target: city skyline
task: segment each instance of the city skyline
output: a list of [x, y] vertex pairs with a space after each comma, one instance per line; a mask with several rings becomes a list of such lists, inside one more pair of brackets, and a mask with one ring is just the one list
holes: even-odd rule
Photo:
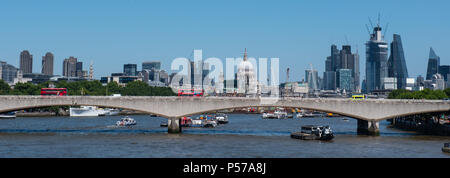
[[[21, 24], [17, 24], [14, 20], [30, 21], [35, 18], [30, 16], [34, 9], [33, 5], [40, 7], [49, 3], [28, 2], [24, 8], [31, 10], [30, 14], [19, 15], [15, 11], [22, 3], [6, 2], [0, 9], [3, 16], [9, 15], [12, 19], [5, 19], [2, 23], [6, 28], [0, 30], [1, 37], [9, 43], [0, 45], [0, 59], [19, 68], [19, 53], [25, 49], [35, 56], [43, 56], [47, 52], [54, 53], [54, 74], [61, 76], [63, 60], [71, 55], [83, 61], [94, 61], [95, 79], [120, 71], [125, 63], [140, 64], [146, 61], [161, 61], [161, 69], [168, 69], [172, 60], [178, 57], [191, 57], [192, 49], [204, 49], [204, 59], [211, 57], [218, 57], [222, 59], [241, 56], [243, 47], [247, 47], [254, 57], [280, 57], [280, 71], [284, 72], [288, 66], [291, 70], [290, 81], [300, 81], [304, 77], [304, 71], [309, 68], [310, 62], [320, 74], [325, 71], [324, 61], [329, 54], [329, 45], [334, 44], [340, 46], [348, 43], [353, 46], [360, 56], [361, 80], [365, 78], [365, 55], [364, 44], [369, 37], [364, 26], [368, 16], [373, 19], [381, 11], [382, 28], [389, 22], [388, 32], [384, 35], [387, 43], [392, 42], [391, 34], [396, 33], [402, 36], [406, 62], [410, 77], [425, 76], [428, 59], [428, 50], [431, 46], [441, 58], [441, 64], [448, 64], [449, 53], [445, 49], [445, 42], [450, 39], [444, 32], [449, 31], [449, 25], [440, 23], [438, 19], [448, 14], [444, 10], [427, 13], [427, 7], [432, 6], [436, 8], [442, 8], [434, 3], [429, 4], [424, 1], [415, 1], [408, 3], [390, 2], [393, 7], [407, 6], [410, 10], [404, 10], [400, 13], [387, 6], [362, 12], [355, 10], [360, 17], [348, 17], [352, 22], [339, 25], [324, 18], [330, 15], [320, 15], [316, 12], [312, 13], [312, 19], [305, 21], [303, 12], [298, 12], [295, 8], [303, 9], [307, 7], [314, 9], [329, 8], [334, 5], [338, 7], [343, 6], [332, 2], [320, 4], [298, 2], [289, 7], [282, 4], [262, 2], [253, 7], [251, 2], [243, 2], [241, 7], [234, 7], [238, 2], [224, 4], [223, 9], [204, 2], [205, 13], [194, 13], [187, 17], [198, 18], [202, 23], [189, 18], [184, 22], [176, 19], [182, 17], [180, 11], [172, 14], [162, 12], [159, 20], [155, 14], [143, 10], [153, 9], [153, 3], [135, 1], [109, 3], [106, 8], [98, 12], [94, 11], [101, 3], [95, 2], [86, 7], [86, 2], [62, 5], [57, 3], [51, 7], [61, 7], [57, 11], [72, 7], [76, 10], [87, 10], [87, 15], [72, 16], [62, 15], [71, 20], [63, 21], [46, 13], [37, 15], [46, 19], [45, 25], [55, 20], [50, 26], [60, 23], [65, 27], [73, 27], [75, 30], [68, 29], [67, 36], [62, 36], [63, 28], [50, 29], [34, 23], [35, 30], [24, 29]], [[107, 29], [100, 25], [92, 25], [97, 21], [108, 27], [115, 23], [124, 24], [133, 17], [152, 19], [155, 25], [145, 24], [141, 26], [134, 21], [130, 21], [127, 28]], [[128, 10], [142, 6], [137, 12], [122, 16], [117, 22], [113, 17], [122, 4]], [[233, 13], [221, 16], [216, 14], [209, 17], [203, 16], [208, 12], [221, 9], [225, 11], [228, 6]], [[262, 14], [264, 21], [253, 13], [270, 10], [269, 5], [288, 10], [284, 13], [278, 9], [268, 14]], [[33, 72], [38, 73], [42, 67], [39, 60], [33, 60]], [[413, 9], [424, 10], [423, 17], [414, 18]], [[177, 25], [167, 25], [163, 22], [177, 23], [181, 26], [186, 27], [186, 31], [175, 30]], [[156, 35], [176, 35], [165, 42]], [[174, 8], [179, 11], [185, 3], [179, 1]], [[86, 39], [102, 32], [107, 33], [91, 40]], [[154, 3], [155, 7], [166, 7], [166, 3]], [[19, 34], [11, 32], [19, 28], [22, 36], [15, 40]], [[204, 22], [208, 27], [205, 31], [198, 27]], [[355, 3], [352, 7], [362, 7], [365, 3]], [[218, 37], [219, 33], [224, 33], [229, 39]], [[225, 24], [216, 23], [213, 19], [221, 19]], [[250, 12], [246, 15], [238, 10], [246, 9]], [[134, 30], [142, 39], [130, 34]], [[344, 11], [337, 16], [349, 16]], [[285, 75], [280, 75], [280, 81], [285, 81]], [[213, 25], [226, 26], [223, 30]], [[335, 28], [323, 28], [330, 25], [336, 25]], [[408, 15], [415, 21], [405, 20]], [[194, 10], [200, 7], [187, 6]], [[242, 24], [247, 24], [237, 29], [233, 29]], [[156, 39], [144, 42], [150, 37]], [[445, 0], [439, 4], [449, 4]], [[89, 20], [88, 14], [95, 18]], [[106, 45], [97, 49], [92, 47]], [[261, 25], [268, 28], [256, 28]], [[109, 15], [102, 16], [102, 11]], [[63, 37], [61, 41], [54, 38]], [[250, 22], [255, 19], [260, 19], [255, 22]], [[38, 18], [36, 22], [43, 22]], [[301, 20], [297, 24], [294, 20]], [[170, 32], [161, 32], [168, 29]], [[285, 18], [279, 22], [275, 21]], [[421, 27], [419, 31], [416, 27]]]

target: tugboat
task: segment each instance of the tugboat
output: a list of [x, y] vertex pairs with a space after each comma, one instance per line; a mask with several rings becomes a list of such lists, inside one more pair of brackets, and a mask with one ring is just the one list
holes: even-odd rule
[[306, 140], [332, 140], [334, 137], [332, 130], [329, 126], [321, 126], [311, 125], [301, 126], [301, 132], [297, 132], [291, 133], [291, 138]]
[[119, 126], [128, 126], [135, 125], [138, 123], [135, 120], [127, 116], [121, 119], [121, 120], [116, 122], [116, 125]]

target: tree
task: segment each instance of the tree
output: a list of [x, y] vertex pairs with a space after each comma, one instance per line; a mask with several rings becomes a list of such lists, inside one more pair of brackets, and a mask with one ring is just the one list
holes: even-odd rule
[[122, 90], [122, 87], [119, 86], [117, 82], [113, 81], [114, 82], [109, 82], [106, 86], [106, 95], [116, 94], [120, 94]]
[[10, 87], [5, 81], [1, 80], [0, 81], [0, 95], [6, 95], [10, 93], [11, 89]]

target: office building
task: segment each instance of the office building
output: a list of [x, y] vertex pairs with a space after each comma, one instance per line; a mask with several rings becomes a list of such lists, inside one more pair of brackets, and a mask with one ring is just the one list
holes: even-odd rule
[[366, 44], [366, 76], [365, 80], [366, 84], [366, 92], [370, 92], [374, 90], [379, 90], [383, 88], [382, 83], [384, 78], [388, 77], [387, 59], [388, 57], [388, 44], [384, 40], [382, 34], [382, 29], [379, 25], [375, 27], [372, 34], [370, 34], [370, 40]]
[[313, 69], [311, 65], [311, 69], [309, 69], [305, 70], [305, 73], [306, 83], [308, 83], [309, 88], [311, 92], [318, 90], [320, 90], [318, 73], [317, 70]]
[[2, 80], [6, 82], [7, 83], [13, 83], [19, 71], [20, 70], [12, 65], [5, 63], [7, 62], [1, 61], [0, 62], [0, 80]]
[[344, 91], [349, 92], [353, 91], [354, 87], [353, 85], [354, 81], [352, 76], [352, 72], [353, 73], [351, 69], [338, 69], [337, 72], [337, 78], [336, 76], [339, 86], [338, 88], [341, 90], [346, 90]]
[[400, 89], [405, 89], [406, 87], [406, 80], [408, 77], [408, 73], [402, 45], [402, 43], [400, 35], [394, 33], [393, 37], [393, 41], [391, 44], [391, 52], [390, 56], [388, 60], [388, 77], [393, 78], [397, 78], [397, 88]]
[[426, 80], [432, 80], [433, 75], [439, 73], [440, 59], [440, 57], [436, 55], [436, 54], [433, 49], [434, 48], [430, 48], [429, 58], [428, 63], [427, 69]]
[[124, 64], [123, 71], [124, 75], [129, 76], [137, 76], [137, 64]]
[[336, 45], [331, 45], [331, 56], [328, 56], [325, 62], [325, 66], [326, 66], [323, 78], [323, 88], [326, 90], [334, 90], [341, 87], [339, 85], [339, 80], [337, 80], [338, 74], [338, 69], [349, 69], [352, 71], [351, 76], [354, 81], [351, 81], [353, 88], [347, 90], [348, 92], [359, 91], [360, 89], [360, 76], [359, 59], [359, 55], [352, 53], [350, 45], [343, 45], [341, 50], [337, 49]]
[[159, 61], [150, 61], [146, 62], [143, 62], [142, 65], [142, 70], [150, 70], [154, 69], [159, 70], [161, 69], [161, 62]]

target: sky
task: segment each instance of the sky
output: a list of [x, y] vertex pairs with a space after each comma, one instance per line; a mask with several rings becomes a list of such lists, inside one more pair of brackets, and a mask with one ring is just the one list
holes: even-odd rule
[[280, 58], [280, 83], [285, 81], [286, 68], [290, 68], [290, 80], [300, 81], [304, 78], [305, 70], [312, 64], [319, 72], [320, 76], [324, 70], [326, 57], [330, 55], [330, 46], [335, 43], [339, 49], [346, 44], [352, 45], [353, 52], [359, 51], [360, 59], [361, 82], [365, 75], [365, 42], [369, 40], [369, 34], [365, 26], [369, 21], [369, 16], [375, 24], [379, 12], [382, 27], [389, 23], [385, 38], [388, 43], [392, 42], [393, 33], [401, 34], [408, 71], [410, 77], [425, 76], [430, 46], [441, 57], [441, 66], [450, 64], [449, 36], [450, 28], [450, 0], [398, 0], [394, 1], [380, 0], [376, 1], [348, 0], [344, 1], [326, 0], [309, 1], [297, 0], [228, 0], [224, 1], [220, 0], [178, 0], [151, 1], [145, 0], [38, 0], [1, 0], [0, 5], [0, 60], [19, 67], [20, 51], [27, 50], [33, 55], [33, 72], [41, 72], [42, 57], [47, 52], [51, 52], [55, 55], [54, 74], [61, 75], [63, 59], [73, 56], [84, 62], [84, 69], [89, 71], [89, 63], [93, 62], [95, 79], [117, 72], [123, 72], [123, 64], [136, 63], [140, 71], [142, 62], [158, 60], [162, 62], [162, 68], [168, 70], [173, 59], [180, 57], [192, 58], [193, 49], [203, 49], [203, 58], [216, 57], [225, 60], [226, 57], [242, 57], [246, 47], [249, 57]]

